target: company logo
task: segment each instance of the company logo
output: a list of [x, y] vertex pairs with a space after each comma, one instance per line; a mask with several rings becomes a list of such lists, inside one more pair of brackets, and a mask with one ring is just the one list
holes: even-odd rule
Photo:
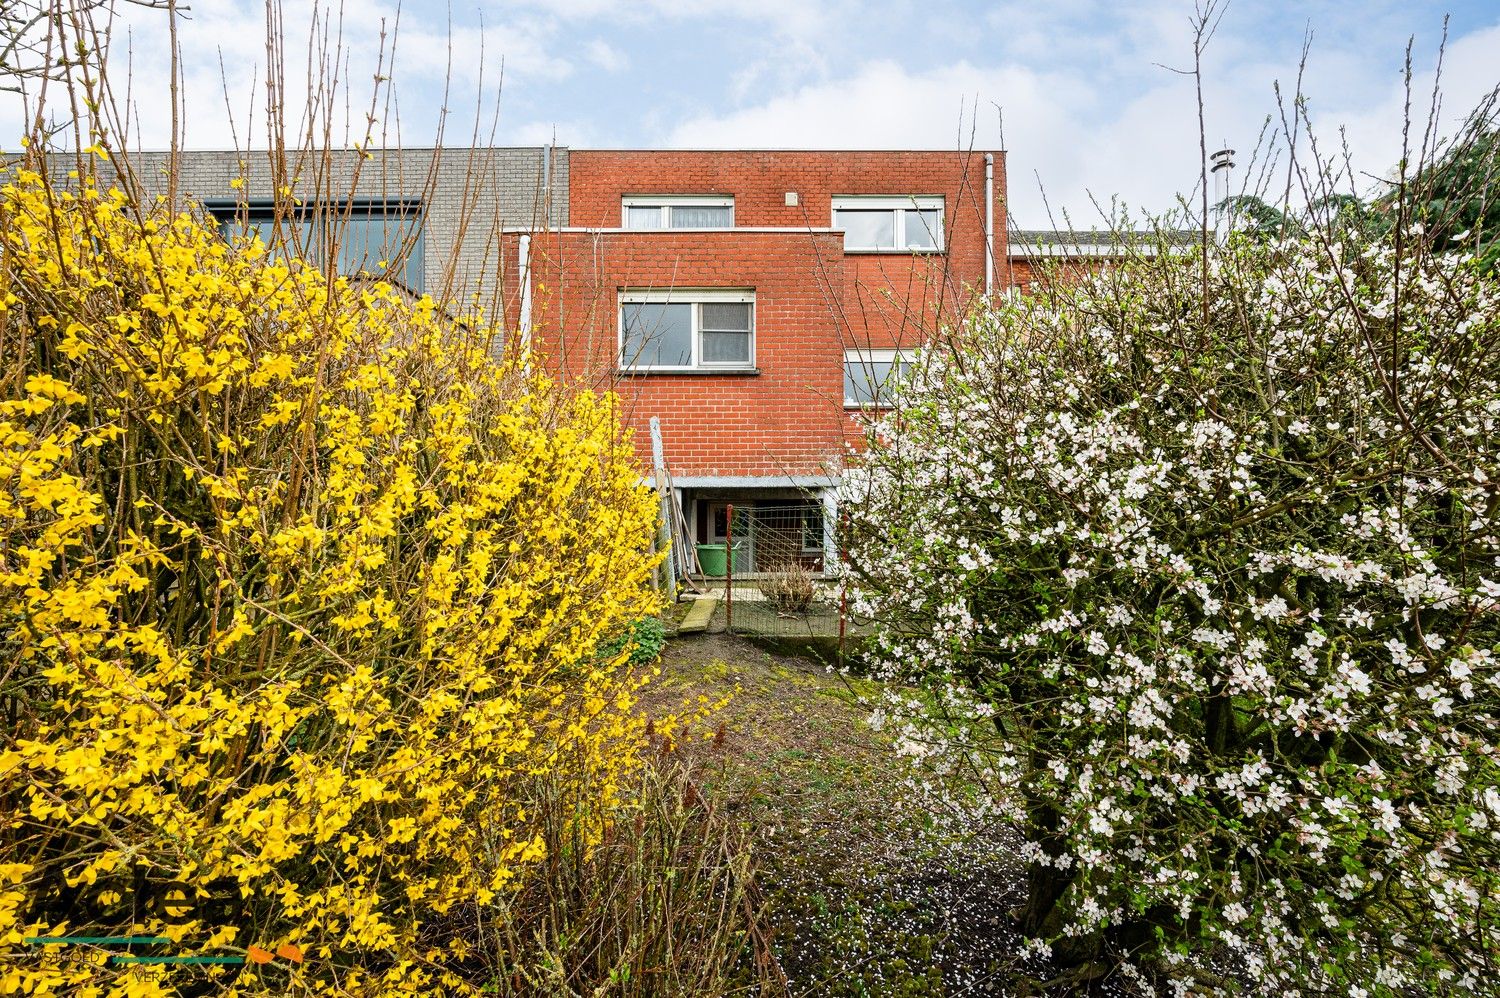
[[175, 945], [169, 937], [140, 935], [114, 936], [71, 935], [26, 937], [24, 941], [28, 946], [39, 947], [58, 945], [79, 948], [70, 950], [67, 959], [74, 962], [103, 963], [114, 966], [183, 965], [241, 965], [246, 963], [267, 964], [279, 959], [289, 963], [300, 964], [305, 961], [301, 947], [289, 943], [280, 945], [273, 951], [257, 945], [248, 946], [244, 954], [138, 955], [132, 948]]
[[237, 882], [227, 881], [203, 886], [153, 879], [144, 867], [121, 876], [99, 880], [93, 884], [70, 885], [55, 870], [48, 873], [34, 892], [27, 920], [33, 924], [67, 924], [104, 928], [105, 935], [83, 931], [61, 935], [24, 937], [24, 943], [34, 951], [48, 947], [66, 947], [52, 956], [67, 962], [134, 968], [145, 971], [158, 966], [236, 966], [245, 964], [304, 963], [302, 946], [288, 942], [274, 947], [258, 945], [207, 953], [170, 953], [171, 948], [192, 946], [188, 941], [176, 942], [168, 936], [110, 932], [111, 927], [127, 928], [154, 923], [175, 927], [197, 922], [205, 926], [244, 926], [245, 913]]

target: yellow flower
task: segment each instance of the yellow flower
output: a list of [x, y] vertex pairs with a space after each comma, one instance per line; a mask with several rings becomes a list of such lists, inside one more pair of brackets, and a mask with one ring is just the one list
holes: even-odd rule
[[[187, 949], [292, 940], [309, 955], [297, 987], [368, 995], [461, 991], [462, 950], [423, 943], [452, 910], [490, 903], [525, 885], [545, 849], [530, 792], [544, 776], [567, 788], [591, 837], [600, 838], [643, 735], [630, 707], [641, 680], [596, 659], [598, 645], [659, 605], [651, 584], [655, 511], [607, 396], [568, 392], [489, 358], [492, 330], [455, 327], [427, 297], [413, 303], [381, 283], [357, 288], [252, 245], [231, 246], [195, 215], [135, 205], [117, 189], [50, 193], [33, 170], [19, 168], [0, 193], [0, 322], [25, 324], [27, 348], [0, 356], [0, 638], [37, 687], [9, 705], [17, 722], [0, 758], [0, 797], [19, 806], [0, 820], [0, 945], [12, 945], [52, 876], [114, 892], [141, 872], [205, 911], [175, 929], [155, 913], [139, 931], [178, 935]], [[169, 968], [132, 984], [46, 956], [7, 973], [21, 992], [170, 994], [184, 979]], [[209, 918], [238, 905], [264, 937], [248, 940]], [[237, 979], [239, 994], [274, 993], [284, 978]]]

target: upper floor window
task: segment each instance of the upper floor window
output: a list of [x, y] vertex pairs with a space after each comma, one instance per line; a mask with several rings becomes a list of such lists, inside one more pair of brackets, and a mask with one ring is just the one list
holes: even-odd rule
[[940, 252], [943, 248], [943, 212], [944, 200], [942, 196], [850, 196], [833, 197], [833, 227], [845, 231], [845, 250], [855, 252]]
[[752, 368], [754, 360], [754, 323], [755, 293], [751, 290], [702, 289], [698, 290], [629, 290], [620, 294], [620, 368], [634, 370], [715, 370]]
[[342, 205], [300, 206], [278, 212], [271, 204], [209, 206], [219, 223], [221, 231], [227, 238], [258, 237], [267, 247], [306, 259], [321, 266], [329, 261], [330, 251], [335, 272], [350, 277], [364, 275], [388, 279], [420, 294], [424, 289], [425, 260], [419, 204], [404, 202], [365, 202]]
[[733, 196], [705, 196], [675, 195], [671, 196], [633, 195], [622, 197], [622, 226], [628, 229], [727, 228], [734, 227]]
[[889, 407], [892, 403], [892, 392], [897, 383], [910, 373], [914, 360], [910, 352], [893, 349], [846, 350], [844, 365], [844, 403], [847, 408]]

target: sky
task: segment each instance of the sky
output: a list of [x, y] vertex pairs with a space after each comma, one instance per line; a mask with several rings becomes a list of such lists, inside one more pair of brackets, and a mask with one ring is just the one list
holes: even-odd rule
[[[376, 135], [408, 145], [556, 143], [579, 148], [745, 148], [1006, 149], [1013, 225], [1036, 229], [1068, 219], [1087, 228], [1113, 200], [1135, 211], [1163, 212], [1194, 190], [1199, 172], [1197, 109], [1191, 68], [1193, 0], [1040, 0], [967, 3], [950, 0], [501, 0], [436, 3], [347, 0], [322, 12], [322, 32], [341, 37], [343, 90], [334, 102], [339, 117], [363, 125], [376, 75], [390, 76], [394, 101], [377, 105]], [[1500, 0], [1304, 0], [1230, 0], [1203, 57], [1204, 97], [1210, 148], [1235, 147], [1243, 181], [1267, 117], [1278, 115], [1276, 87], [1293, 94], [1305, 40], [1311, 39], [1302, 85], [1316, 135], [1327, 150], [1345, 143], [1364, 184], [1375, 185], [1399, 157], [1405, 51], [1411, 40], [1418, 118], [1425, 120], [1446, 14], [1449, 18], [1442, 77], [1445, 129], [1500, 80]], [[185, 146], [192, 148], [263, 147], [267, 51], [265, 0], [191, 0], [178, 32], [182, 55]], [[132, 145], [162, 149], [171, 136], [168, 23], [162, 12], [123, 3], [111, 28], [110, 67], [118, 94], [129, 72]], [[314, 0], [281, 0], [288, 96], [294, 120], [306, 105], [307, 42], [315, 13]], [[0, 146], [10, 146], [26, 120], [20, 98], [0, 92]]]

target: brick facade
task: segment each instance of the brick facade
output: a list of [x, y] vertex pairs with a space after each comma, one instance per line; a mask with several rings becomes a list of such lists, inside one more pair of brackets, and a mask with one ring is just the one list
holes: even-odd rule
[[[643, 445], [649, 417], [661, 419], [668, 467], [687, 480], [782, 482], [836, 479], [846, 445], [859, 434], [843, 403], [845, 350], [919, 346], [940, 323], [955, 322], [984, 287], [986, 233], [984, 154], [944, 152], [640, 151], [572, 150], [568, 158], [568, 229], [530, 232], [533, 346], [539, 361], [572, 383], [615, 387]], [[618, 370], [620, 291], [643, 289], [743, 288], [756, 292], [754, 372], [638, 373]], [[945, 228], [943, 252], [845, 252], [843, 233], [833, 229], [833, 200], [837, 195], [942, 196]], [[734, 198], [733, 229], [647, 231], [622, 229], [622, 199], [632, 195], [728, 195]], [[994, 156], [995, 260], [1004, 267], [1004, 158]], [[515, 315], [520, 288], [512, 284], [506, 294], [508, 316]], [[505, 254], [519, 256], [521, 232], [510, 234]]]
[[[367, 159], [350, 149], [308, 156], [279, 171], [265, 153], [195, 152], [180, 155], [177, 194], [207, 205], [221, 217], [236, 206], [266, 204], [286, 182], [303, 204], [400, 201], [421, 211], [424, 290], [458, 313], [480, 305], [499, 323], [511, 347], [528, 337], [534, 362], [575, 386], [615, 388], [646, 472], [650, 462], [649, 421], [659, 417], [668, 468], [682, 489], [685, 509], [698, 541], [710, 540], [717, 502], [771, 508], [806, 501], [820, 507], [824, 524], [827, 550], [832, 551], [832, 492], [849, 445], [860, 437], [858, 417], [844, 405], [845, 351], [918, 348], [940, 326], [957, 322], [984, 289], [986, 264], [986, 185], [984, 152], [605, 151], [535, 148], [379, 150]], [[754, 293], [753, 363], [736, 370], [645, 371], [620, 369], [621, 291], [678, 292], [691, 288]], [[913, 197], [941, 197], [944, 231], [940, 250], [846, 251], [843, 232], [833, 227], [835, 196], [884, 196], [909, 213]], [[624, 228], [623, 199], [632, 195], [733, 196], [733, 227], [651, 230]], [[1006, 240], [1004, 153], [993, 155], [994, 291], [1006, 288], [1012, 268]], [[171, 162], [165, 154], [147, 154], [134, 160], [146, 190], [164, 192]]]
[[[570, 152], [569, 224], [581, 228], [619, 228], [623, 196], [643, 194], [721, 194], [735, 197], [735, 227], [830, 228], [833, 198], [838, 195], [940, 195], [945, 199], [945, 254], [853, 253], [845, 259], [845, 287], [836, 304], [843, 343], [852, 347], [891, 347], [916, 343], [939, 321], [955, 321], [983, 283], [985, 258], [985, 153], [894, 151], [629, 151], [574, 150]], [[995, 260], [1004, 261], [1004, 153], [994, 153]], [[787, 192], [797, 193], [797, 206], [786, 205]]]
[[[693, 231], [564, 231], [537, 234], [532, 238], [533, 348], [541, 363], [575, 385], [616, 388], [644, 458], [649, 456], [648, 418], [660, 416], [668, 465], [675, 475], [691, 477], [824, 477], [836, 473], [843, 441], [843, 354], [832, 290], [845, 285], [842, 235], [835, 232]], [[651, 288], [752, 288], [755, 293], [754, 367], [749, 372], [632, 374], [618, 370], [619, 290]]]

